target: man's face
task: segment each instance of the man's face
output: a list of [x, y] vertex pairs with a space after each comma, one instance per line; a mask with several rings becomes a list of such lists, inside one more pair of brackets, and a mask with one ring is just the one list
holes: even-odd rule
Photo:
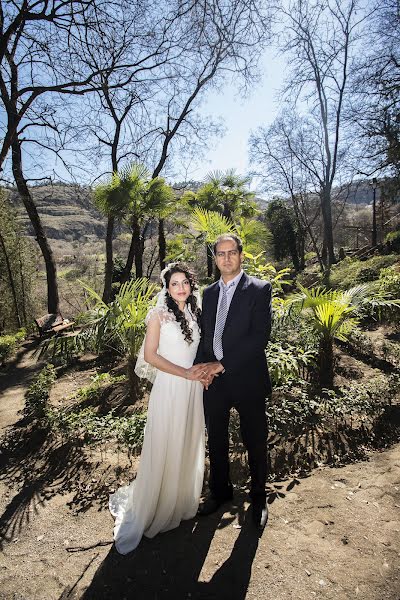
[[224, 280], [226, 279], [230, 280], [237, 276], [240, 272], [244, 254], [240, 253], [234, 240], [226, 240], [218, 243], [216, 250], [215, 257], [216, 264]]

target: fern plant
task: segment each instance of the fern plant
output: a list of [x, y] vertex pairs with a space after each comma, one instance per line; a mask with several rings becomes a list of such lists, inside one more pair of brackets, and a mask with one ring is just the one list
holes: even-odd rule
[[111, 351], [127, 357], [127, 372], [132, 400], [136, 399], [138, 392], [138, 384], [134, 369], [137, 357], [145, 332], [145, 317], [152, 303], [157, 286], [143, 277], [123, 284], [112, 302], [108, 304], [104, 302], [97, 292], [86, 284], [81, 282], [93, 307], [85, 315], [86, 324], [76, 334], [64, 337], [52, 338], [44, 347], [42, 352], [49, 353], [55, 358], [67, 359], [88, 349], [98, 352]]

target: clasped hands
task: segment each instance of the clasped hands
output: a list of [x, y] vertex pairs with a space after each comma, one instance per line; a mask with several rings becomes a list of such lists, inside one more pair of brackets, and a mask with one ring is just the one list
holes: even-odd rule
[[213, 381], [224, 369], [223, 365], [218, 361], [213, 362], [205, 363], [201, 363], [194, 365], [189, 369], [187, 371], [189, 379], [194, 380], [200, 381], [207, 390]]

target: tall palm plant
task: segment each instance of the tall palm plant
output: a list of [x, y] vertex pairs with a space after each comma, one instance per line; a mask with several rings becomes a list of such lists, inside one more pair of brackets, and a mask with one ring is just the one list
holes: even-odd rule
[[129, 205], [129, 196], [123, 192], [123, 186], [121, 186], [121, 176], [115, 171], [108, 182], [98, 184], [94, 189], [94, 204], [107, 218], [107, 227], [105, 244], [106, 246], [106, 257], [104, 285], [102, 298], [104, 302], [109, 302], [111, 297], [113, 266], [113, 234], [115, 222], [123, 219], [127, 213]]
[[[166, 184], [164, 179], [157, 177], [152, 179], [149, 172], [145, 166], [138, 164], [132, 164], [113, 174], [110, 181], [97, 185], [94, 191], [94, 200], [97, 207], [112, 220], [126, 220], [131, 228], [132, 234], [131, 242], [122, 278], [122, 283], [128, 281], [135, 261], [136, 277], [143, 277], [143, 257], [145, 236], [149, 221], [162, 215], [164, 209], [174, 198], [173, 190]], [[106, 241], [106, 259], [104, 292], [102, 298], [104, 302], [109, 302], [111, 298], [111, 292], [113, 263], [112, 240], [112, 228], [108, 227]]]
[[[201, 238], [206, 245], [207, 253], [207, 276], [211, 277], [213, 273], [213, 245], [219, 235], [226, 233], [236, 233], [235, 225], [228, 219], [215, 211], [207, 210], [198, 206], [192, 211], [191, 218], [191, 224], [194, 230], [198, 232]], [[217, 268], [214, 264], [215, 272], [215, 278], [219, 277], [218, 276]]]
[[225, 218], [232, 219], [236, 216], [254, 216], [258, 211], [257, 207], [254, 201], [255, 194], [247, 189], [249, 182], [249, 178], [238, 175], [234, 169], [230, 169], [226, 171], [214, 171], [209, 173], [205, 179], [205, 185], [199, 191], [197, 195], [200, 201], [203, 197], [212, 197], [218, 206], [218, 210]]
[[254, 252], [260, 252], [269, 243], [270, 235], [264, 224], [256, 220], [244, 217], [238, 217], [234, 222], [217, 212], [197, 207], [192, 211], [191, 218], [191, 225], [203, 238], [208, 248], [209, 252], [212, 257], [212, 247], [219, 235], [226, 233], [230, 233], [238, 235], [242, 240], [244, 248], [247, 253]]
[[[202, 209], [208, 213], [212, 212], [218, 213], [230, 222], [235, 221], [241, 217], [250, 218], [255, 216], [260, 212], [254, 200], [254, 193], [250, 192], [247, 187], [249, 180], [236, 174], [235, 170], [231, 169], [227, 171], [218, 171], [210, 172], [206, 177], [202, 186], [196, 193], [192, 192], [188, 192], [183, 196], [186, 202], [192, 209], [196, 207]], [[209, 241], [206, 242], [207, 265], [207, 275], [211, 278], [213, 271], [213, 255]]]
[[400, 307], [400, 300], [392, 298], [388, 293], [381, 290], [373, 283], [366, 283], [347, 290], [328, 290], [322, 287], [308, 289], [298, 284], [300, 291], [287, 301], [287, 309], [298, 309], [299, 313], [305, 314], [311, 328], [317, 335], [319, 339], [319, 354], [318, 358], [319, 380], [321, 387], [332, 389], [334, 379], [334, 340], [347, 341], [351, 333], [358, 325], [361, 319], [369, 313], [383, 307]]
[[143, 277], [143, 258], [145, 237], [148, 226], [152, 218], [162, 218], [167, 206], [174, 200], [174, 194], [172, 188], [167, 184], [163, 178], [157, 177], [152, 179], [148, 171], [142, 165], [132, 165], [124, 174], [126, 181], [126, 192], [129, 196], [130, 200], [129, 209], [129, 219], [132, 232], [132, 238], [127, 260], [124, 271], [122, 282], [123, 283], [129, 279], [134, 261], [136, 277]]

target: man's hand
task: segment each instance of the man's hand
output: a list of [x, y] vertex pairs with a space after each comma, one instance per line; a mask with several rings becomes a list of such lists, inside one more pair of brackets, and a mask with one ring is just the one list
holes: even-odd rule
[[217, 375], [223, 371], [224, 371], [224, 368], [221, 362], [217, 361], [213, 361], [215, 362], [204, 363], [202, 366], [203, 373], [204, 371], [208, 377], [209, 376], [213, 375], [213, 376]]
[[215, 377], [218, 377], [219, 375], [224, 369], [223, 365], [218, 361], [214, 361], [216, 362], [205, 363], [202, 370], [204, 379], [202, 382], [204, 386], [207, 390], [212, 383]]

